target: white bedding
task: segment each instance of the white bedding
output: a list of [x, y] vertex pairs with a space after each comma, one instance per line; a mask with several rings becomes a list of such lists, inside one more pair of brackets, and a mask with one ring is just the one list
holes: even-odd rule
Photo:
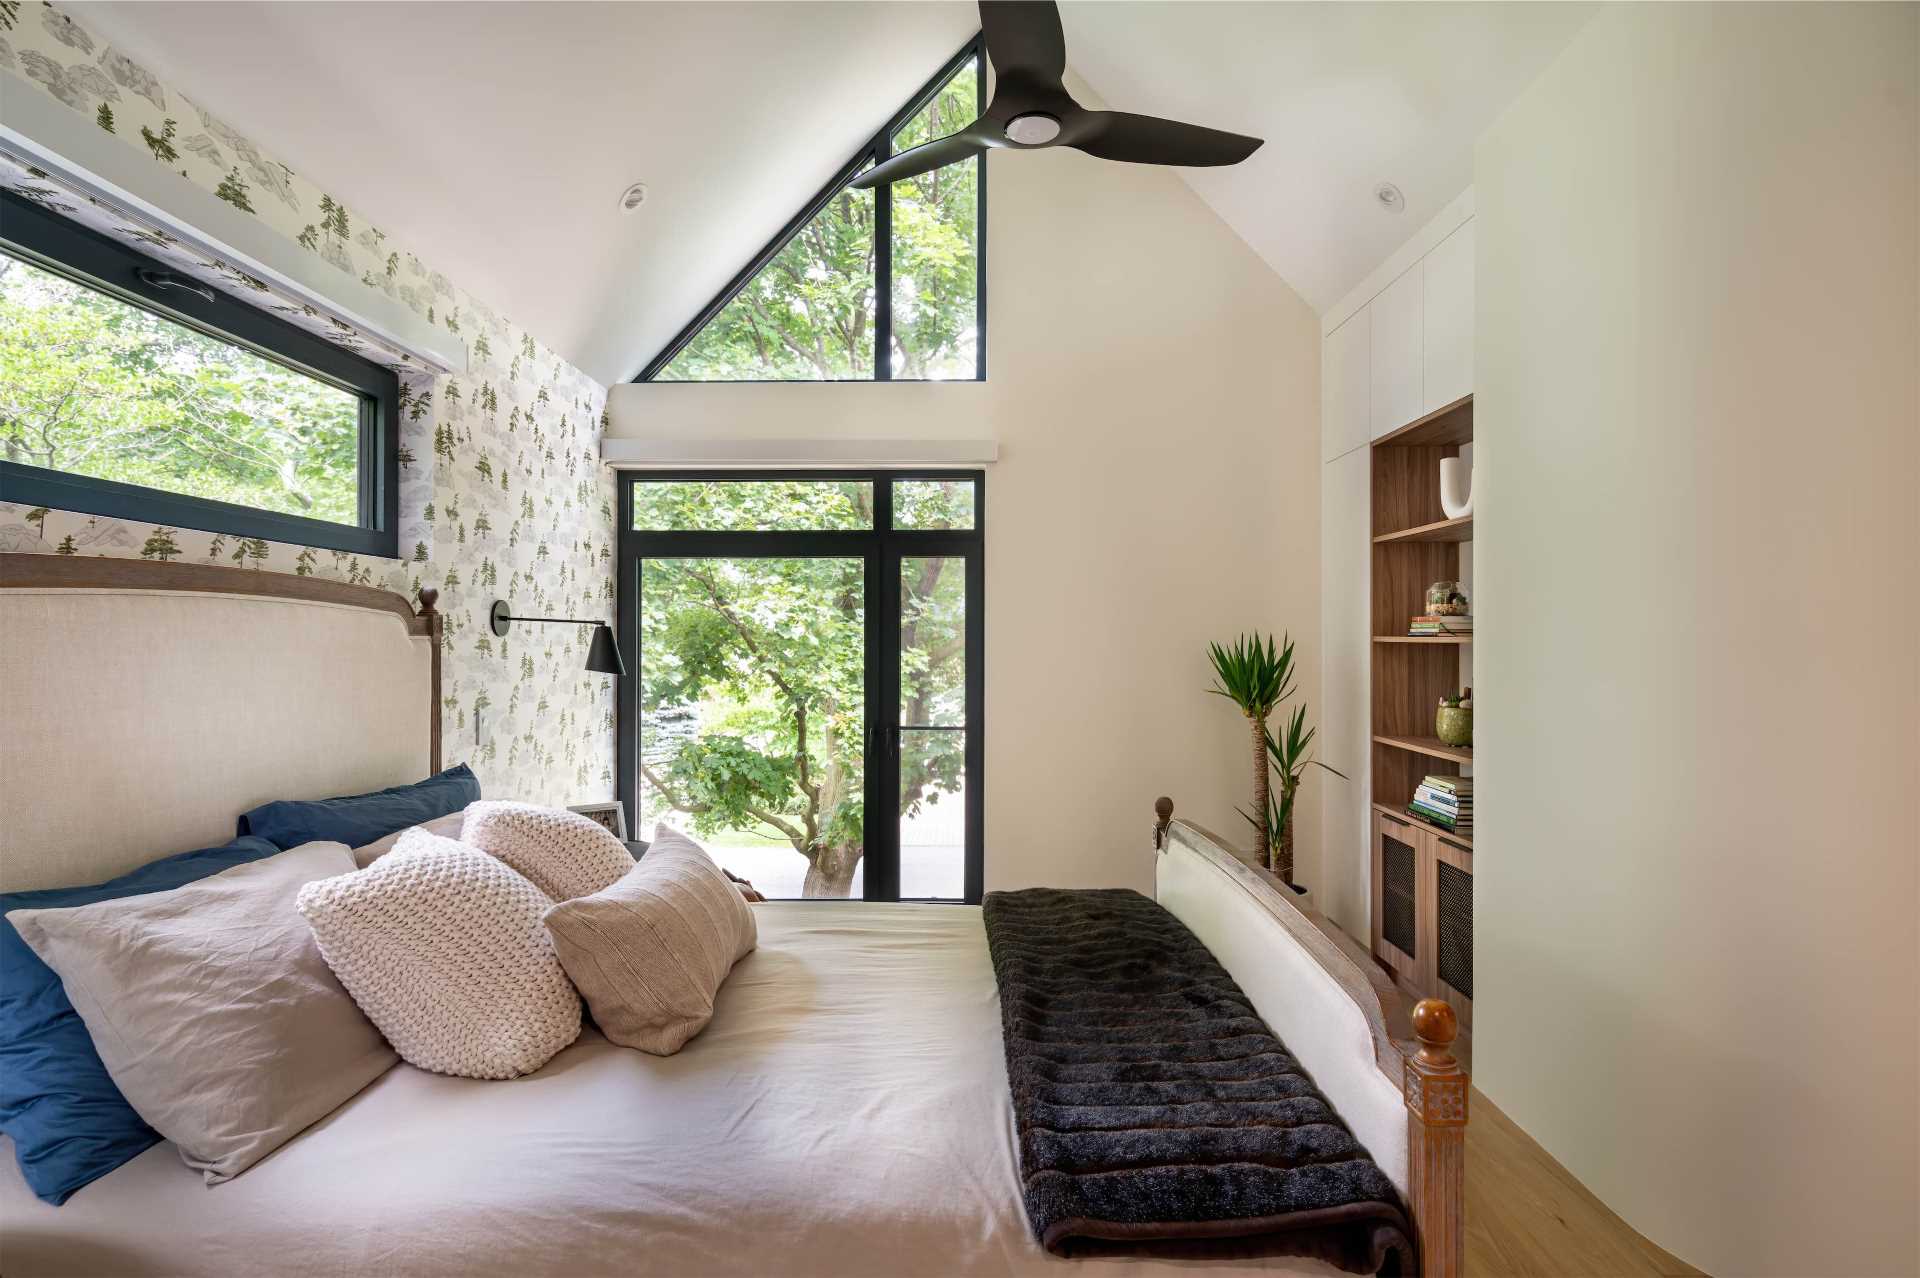
[[[1132, 1258], [1066, 1261], [1046, 1255], [1033, 1240], [1021, 1205], [995, 986], [977, 907], [794, 902], [756, 905], [761, 947], [734, 967], [708, 1028], [677, 1055], [661, 1059], [611, 1045], [591, 1030], [534, 1075], [499, 1083], [434, 1076], [400, 1064], [334, 1114], [234, 1181], [207, 1188], [164, 1142], [55, 1209], [36, 1201], [20, 1179], [10, 1147], [0, 1150], [0, 1270], [9, 1278], [56, 1274], [340, 1274], [899, 1275], [1191, 1275], [1197, 1266]], [[1312, 1261], [1268, 1259], [1205, 1264], [1213, 1272], [1336, 1273]]]

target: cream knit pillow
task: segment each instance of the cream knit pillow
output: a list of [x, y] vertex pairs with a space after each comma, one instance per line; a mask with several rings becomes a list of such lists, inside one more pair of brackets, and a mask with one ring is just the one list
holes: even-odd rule
[[634, 859], [619, 838], [591, 819], [579, 813], [518, 802], [478, 801], [467, 806], [460, 841], [497, 857], [532, 882], [554, 902], [596, 893], [619, 879], [634, 867]]
[[539, 889], [500, 860], [453, 840], [415, 829], [405, 832], [392, 851], [365, 869], [305, 885], [296, 901], [334, 975], [405, 1061], [433, 1072], [477, 1078], [509, 1078], [536, 1070], [577, 1037], [581, 1029], [581, 1003], [554, 953], [541, 918], [551, 903]]
[[596, 1024], [610, 1041], [662, 1056], [675, 1053], [711, 1020], [716, 994], [735, 962], [756, 947], [757, 930], [751, 909], [726, 876], [697, 844], [663, 823], [647, 853], [620, 881], [593, 895], [559, 903], [546, 912], [546, 923], [564, 967], [591, 1007]]

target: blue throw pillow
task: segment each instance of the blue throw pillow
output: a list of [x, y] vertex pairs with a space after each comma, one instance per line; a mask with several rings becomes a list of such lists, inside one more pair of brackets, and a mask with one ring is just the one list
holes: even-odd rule
[[[78, 1189], [117, 1168], [162, 1138], [137, 1115], [112, 1081], [57, 975], [33, 952], [10, 923], [0, 919], [0, 1130], [11, 1138], [24, 1179], [39, 1198], [57, 1206]], [[17, 909], [61, 908], [173, 889], [245, 863], [277, 854], [279, 849], [265, 839], [241, 838], [225, 846], [182, 853], [147, 865], [103, 884], [0, 894], [0, 914]]]
[[481, 797], [479, 783], [468, 766], [461, 764], [416, 783], [367, 794], [311, 801], [274, 801], [252, 809], [240, 818], [239, 834], [265, 838], [284, 850], [312, 841], [334, 841], [355, 849], [395, 832], [458, 811]]

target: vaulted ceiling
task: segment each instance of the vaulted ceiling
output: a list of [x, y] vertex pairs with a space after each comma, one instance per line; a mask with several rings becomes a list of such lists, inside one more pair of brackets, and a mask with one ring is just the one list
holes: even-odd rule
[[[85, 22], [603, 382], [630, 377], [978, 25], [973, 4], [950, 0], [921, 3], [132, 3], [98, 0], [68, 6]], [[1184, 171], [1192, 187], [1317, 310], [1327, 308], [1470, 181], [1472, 140], [1560, 49], [1592, 11], [1588, 5], [1471, 3], [1357, 4], [1066, 3], [1062, 11], [1072, 66], [1109, 105], [1265, 136], [1268, 145], [1236, 169]], [[1406, 210], [1387, 214], [1371, 198], [1382, 179], [1405, 191]], [[639, 212], [622, 213], [618, 195], [635, 180], [649, 186]], [[1057, 155], [1001, 155], [994, 165], [1058, 162]]]

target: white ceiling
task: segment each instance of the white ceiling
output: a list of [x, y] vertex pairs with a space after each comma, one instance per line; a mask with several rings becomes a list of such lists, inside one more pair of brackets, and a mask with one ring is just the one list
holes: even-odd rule
[[[919, 3], [138, 3], [98, 0], [70, 5], [77, 16], [474, 293], [604, 383], [632, 376], [978, 25], [966, 0]], [[1267, 137], [1261, 152], [1234, 169], [1184, 171], [1190, 183], [1317, 311], [1330, 306], [1471, 180], [1471, 142], [1591, 16], [1590, 4], [1068, 3], [1062, 7], [1071, 64], [1109, 105]], [[1406, 192], [1404, 213], [1380, 212], [1370, 192], [1384, 178]], [[618, 194], [636, 179], [649, 184], [649, 202], [631, 217], [618, 211]]]
[[[1471, 183], [1473, 141], [1548, 64], [1600, 6], [1586, 3], [1069, 3], [1061, 5], [1070, 60], [1113, 109], [1170, 117], [1265, 138], [1265, 146], [1238, 167], [1182, 170], [1190, 186], [1318, 312], [1325, 312]], [[1396, 184], [1406, 197], [1399, 214], [1381, 209], [1372, 192], [1382, 180]]]

